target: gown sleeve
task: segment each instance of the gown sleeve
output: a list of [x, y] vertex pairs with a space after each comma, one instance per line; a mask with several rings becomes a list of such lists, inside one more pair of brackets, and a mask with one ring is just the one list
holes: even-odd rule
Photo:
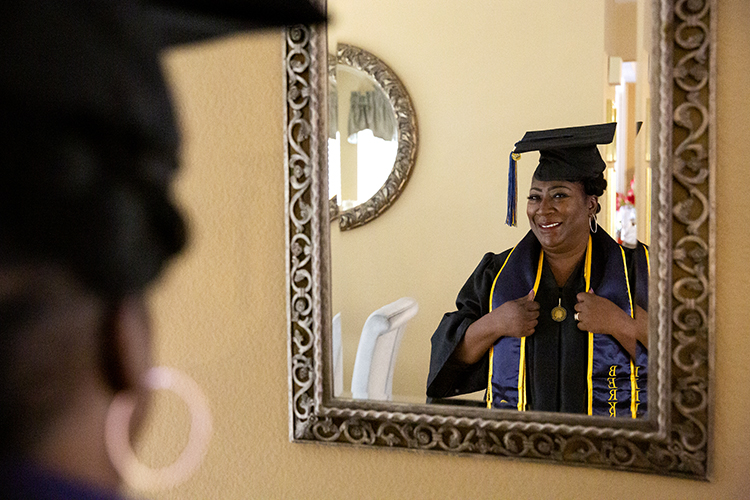
[[427, 384], [428, 403], [434, 398], [444, 398], [486, 389], [489, 364], [488, 352], [476, 363], [468, 365], [455, 359], [453, 355], [456, 348], [463, 338], [468, 327], [475, 321], [489, 312], [489, 297], [494, 280], [510, 250], [499, 254], [487, 253], [459, 292], [456, 301], [457, 310], [445, 314], [431, 339], [430, 369]]

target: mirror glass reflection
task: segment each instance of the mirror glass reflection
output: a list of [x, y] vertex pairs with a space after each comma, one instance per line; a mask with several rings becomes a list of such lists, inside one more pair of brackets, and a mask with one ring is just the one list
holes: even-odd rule
[[[431, 2], [374, 1], [363, 4], [347, 0], [330, 0], [328, 6], [336, 22], [329, 27], [329, 51], [333, 53], [338, 42], [360, 46], [383, 57], [406, 85], [420, 115], [420, 155], [408, 188], [388, 213], [354, 232], [331, 231], [332, 281], [332, 314], [340, 314], [342, 387], [339, 396], [350, 399], [359, 346], [368, 318], [376, 312], [409, 318], [392, 338], [398, 354], [386, 361], [393, 366], [390, 395], [373, 397], [413, 403], [424, 403], [430, 355], [430, 339], [444, 313], [454, 310], [457, 293], [486, 252], [500, 253], [518, 243], [530, 229], [524, 207], [539, 154], [527, 152], [518, 162], [519, 226], [505, 227], [508, 156], [525, 131], [618, 121], [615, 145], [599, 149], [606, 163], [607, 189], [599, 201], [602, 207], [598, 222], [612, 237], [628, 243], [634, 238], [649, 244], [649, 113], [648, 64], [650, 24], [646, 1], [577, 0], [573, 9], [567, 2], [550, 0], [531, 6], [522, 0], [489, 3], [476, 1], [462, 3], [460, 11], [436, 8]], [[403, 304], [416, 302], [416, 311]], [[481, 399], [481, 392], [467, 397]]]
[[366, 201], [373, 196], [384, 183], [394, 165], [398, 143], [395, 113], [386, 93], [370, 76], [361, 71], [342, 64], [336, 64], [334, 73], [330, 75], [329, 96], [329, 196], [335, 199], [340, 211], [347, 210]]

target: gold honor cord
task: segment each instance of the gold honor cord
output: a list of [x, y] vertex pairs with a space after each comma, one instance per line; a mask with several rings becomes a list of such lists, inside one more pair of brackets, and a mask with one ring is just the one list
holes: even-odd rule
[[521, 337], [520, 342], [519, 365], [518, 370], [519, 374], [517, 387], [518, 393], [518, 400], [517, 407], [518, 411], [525, 411], [526, 409], [525, 373], [525, 337]]
[[[521, 337], [520, 341], [518, 391], [518, 402], [517, 407], [519, 411], [525, 411], [527, 398], [526, 397], [525, 360], [525, 337]], [[492, 392], [492, 386], [494, 351], [494, 344], [490, 347], [489, 354], [488, 387], [487, 390], [487, 408], [492, 408], [493, 397]], [[493, 309], [493, 299], [496, 282], [516, 247], [514, 247], [509, 254], [495, 278], [491, 291], [489, 308], [491, 313]], [[543, 258], [543, 250], [540, 254], [537, 272], [533, 289], [536, 297], [541, 277]]]
[[[633, 360], [631, 357], [630, 362], [631, 397], [631, 414], [632, 418], [636, 418], [637, 407], [636, 402], [638, 396], [638, 392], [635, 374], [635, 369]], [[621, 246], [620, 248], [622, 256], [623, 267], [627, 289], [630, 308], [630, 317], [634, 318], [634, 313], [631, 290], [630, 286], [626, 260], [624, 251]]]
[[[593, 353], [594, 333], [589, 331], [589, 345], [588, 354], [589, 354], [587, 375], [588, 393], [588, 415], [593, 415]], [[635, 370], [633, 361], [631, 357], [630, 362], [631, 396], [631, 414], [632, 418], [636, 418], [636, 409], [637, 387], [635, 380]], [[585, 278], [586, 284], [585, 286], [587, 294], [590, 289], [591, 251], [591, 236], [589, 239], [585, 264]], [[620, 246], [630, 308], [630, 316], [633, 317], [633, 309], [631, 293], [624, 250]]]
[[[527, 402], [526, 385], [526, 372], [525, 345], [526, 337], [522, 337], [520, 345], [518, 390], [518, 411], [526, 411]], [[536, 297], [541, 278], [544, 256], [544, 252], [540, 250], [540, 253], [537, 272], [533, 289], [534, 293], [534, 297]]]
[[630, 369], [631, 391], [631, 418], [635, 419], [637, 415], [637, 410], [638, 390], [637, 381], [635, 375], [635, 368], [633, 359], [631, 357], [630, 362]]
[[492, 403], [493, 399], [492, 392], [492, 387], [491, 383], [493, 374], [493, 363], [494, 345], [490, 347], [489, 356], [488, 384], [486, 399], [487, 408], [490, 409], [492, 408]]
[[650, 279], [650, 274], [651, 270], [650, 265], [650, 261], [649, 252], [648, 248], [644, 245], [643, 248], [645, 255], [647, 263], [647, 268], [649, 277]]
[[[588, 398], [587, 411], [588, 415], [593, 415], [593, 346], [594, 340], [593, 333], [589, 332], [588, 352], [587, 375]], [[585, 291], [587, 294], [590, 289], [591, 259], [592, 247], [592, 237], [589, 235], [585, 260], [584, 270], [585, 286]]]
[[[490, 347], [489, 354], [488, 386], [486, 398], [487, 408], [491, 410], [493, 401], [492, 386], [493, 367], [494, 349], [494, 344]], [[513, 247], [508, 255], [508, 256], [495, 277], [491, 290], [489, 301], [489, 309], [491, 313], [493, 309], [493, 299], [496, 282], [516, 247]]]

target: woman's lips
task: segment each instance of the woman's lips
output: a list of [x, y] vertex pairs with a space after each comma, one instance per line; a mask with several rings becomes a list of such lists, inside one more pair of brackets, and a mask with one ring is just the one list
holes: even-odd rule
[[542, 229], [551, 229], [559, 226], [560, 224], [561, 226], [561, 222], [553, 222], [551, 223], [540, 223], [538, 226]]

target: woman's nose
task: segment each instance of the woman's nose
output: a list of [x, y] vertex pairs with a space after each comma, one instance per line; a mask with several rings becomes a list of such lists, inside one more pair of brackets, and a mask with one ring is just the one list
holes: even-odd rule
[[539, 207], [539, 211], [543, 213], [547, 212], [551, 210], [553, 206], [550, 199], [545, 196], [541, 199]]

